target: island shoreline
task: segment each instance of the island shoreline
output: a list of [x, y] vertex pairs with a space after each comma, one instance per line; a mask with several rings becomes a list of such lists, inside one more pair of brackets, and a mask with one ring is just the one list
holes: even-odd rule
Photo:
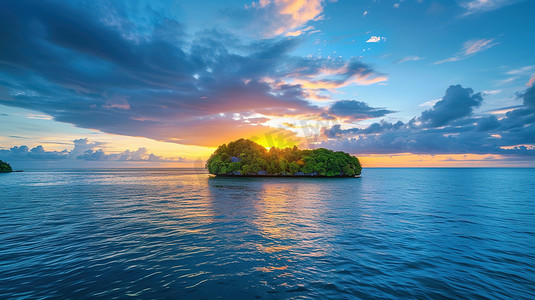
[[352, 176], [346, 175], [331, 176], [317, 175], [272, 175], [274, 174], [266, 175], [245, 175], [223, 174], [210, 174], [216, 177], [232, 177], [253, 178], [265, 177], [276, 178], [361, 178], [361, 175], [356, 175]]

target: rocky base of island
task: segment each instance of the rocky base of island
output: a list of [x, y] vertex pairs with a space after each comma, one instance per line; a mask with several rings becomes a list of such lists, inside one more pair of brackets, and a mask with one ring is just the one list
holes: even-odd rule
[[359, 178], [362, 176], [360, 175], [352, 175], [354, 176], [346, 175], [324, 176], [325, 175], [313, 174], [309, 173], [305, 174], [306, 173], [298, 174], [276, 174], [278, 175], [270, 174], [255, 174], [249, 173], [251, 174], [218, 174], [214, 176], [221, 177], [258, 177], [289, 178], [297, 177], [304, 178]]

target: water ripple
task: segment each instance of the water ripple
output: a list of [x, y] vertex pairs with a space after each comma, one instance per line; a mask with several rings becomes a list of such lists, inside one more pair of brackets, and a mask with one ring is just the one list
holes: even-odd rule
[[388, 169], [366, 170], [362, 179], [319, 180], [314, 178], [212, 178], [202, 171], [191, 169], [115, 169], [111, 170], [80, 170], [0, 174], [1, 199], [0, 204], [0, 298], [134, 298], [239, 299], [408, 298], [426, 299], [447, 298], [470, 299], [474, 298], [535, 299], [535, 229], [535, 180], [531, 169]]

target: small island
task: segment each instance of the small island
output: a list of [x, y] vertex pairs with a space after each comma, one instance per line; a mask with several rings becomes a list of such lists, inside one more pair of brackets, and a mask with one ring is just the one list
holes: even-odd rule
[[296, 147], [283, 149], [272, 147], [268, 150], [262, 146], [248, 139], [240, 139], [229, 143], [219, 146], [206, 162], [206, 167], [210, 173], [219, 176], [266, 177], [358, 177], [361, 173], [362, 168], [358, 158], [341, 151], [336, 152], [323, 148], [311, 150], [306, 149], [302, 150]]
[[10, 164], [1, 160], [0, 161], [0, 173], [8, 173], [13, 172], [12, 168]]

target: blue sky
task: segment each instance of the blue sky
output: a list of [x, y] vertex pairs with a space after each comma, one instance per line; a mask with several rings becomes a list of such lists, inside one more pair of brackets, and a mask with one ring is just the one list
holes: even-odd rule
[[517, 166], [535, 166], [535, 57], [535, 37], [531, 20], [535, 5], [534, 1], [480, 0], [446, 1], [364, 1], [262, 0], [258, 1], [72, 1], [15, 1], [4, 3], [0, 15], [0, 157], [9, 161], [60, 161], [66, 165], [95, 166], [99, 163], [156, 165], [192, 163], [206, 158], [217, 145], [241, 137], [254, 138], [266, 146], [298, 144], [304, 147], [325, 147], [369, 158], [370, 166], [393, 157], [416, 164], [414, 157], [421, 157], [430, 165], [440, 165]]

